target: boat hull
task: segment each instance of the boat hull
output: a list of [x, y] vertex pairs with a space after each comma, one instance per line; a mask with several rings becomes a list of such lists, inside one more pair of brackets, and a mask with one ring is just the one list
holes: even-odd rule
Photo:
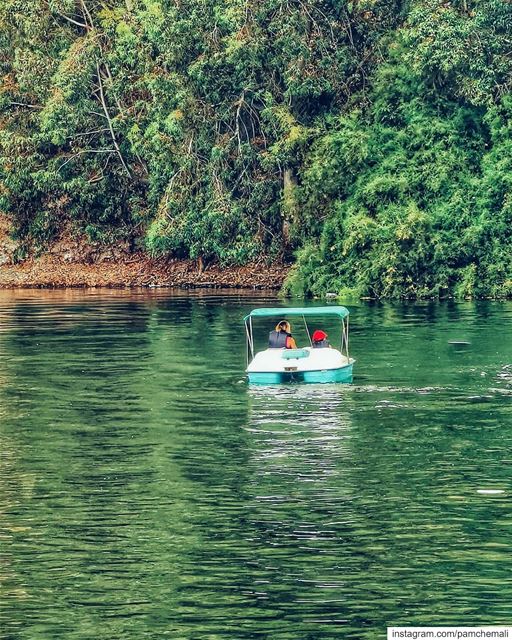
[[336, 369], [310, 371], [278, 372], [248, 372], [249, 384], [265, 385], [289, 383], [295, 382], [315, 384], [334, 383], [351, 383], [353, 378], [353, 363]]

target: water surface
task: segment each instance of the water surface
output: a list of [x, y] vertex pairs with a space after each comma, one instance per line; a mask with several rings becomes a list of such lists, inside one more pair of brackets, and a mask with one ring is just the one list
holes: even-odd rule
[[[245, 349], [241, 318], [251, 307], [280, 304], [271, 297], [169, 292], [0, 292], [0, 638], [24, 639], [254, 638], [293, 639], [385, 637], [386, 625], [510, 624], [512, 620], [511, 502], [512, 436], [512, 303], [393, 305], [359, 304], [352, 307], [352, 354], [356, 359], [354, 385], [294, 386], [249, 389], [244, 379]], [[262, 343], [269, 326], [260, 324]]]

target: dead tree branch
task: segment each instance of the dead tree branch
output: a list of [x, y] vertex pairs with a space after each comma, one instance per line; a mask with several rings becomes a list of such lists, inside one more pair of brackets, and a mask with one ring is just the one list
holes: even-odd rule
[[131, 177], [131, 173], [123, 157], [118, 143], [116, 137], [106, 101], [101, 73], [100, 63], [97, 61], [97, 74], [99, 86], [99, 95], [100, 99], [105, 115], [108, 125], [110, 133], [113, 143], [118, 155], [122, 165], [126, 172], [129, 177]]

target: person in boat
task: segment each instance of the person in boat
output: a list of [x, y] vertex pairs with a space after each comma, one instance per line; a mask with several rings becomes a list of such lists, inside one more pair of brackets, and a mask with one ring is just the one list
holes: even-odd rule
[[294, 339], [291, 333], [291, 326], [289, 322], [282, 319], [276, 326], [274, 330], [269, 333], [269, 348], [277, 348], [296, 349], [297, 347]]
[[327, 333], [321, 330], [315, 330], [312, 335], [312, 348], [328, 348], [331, 346], [327, 339], [328, 337]]

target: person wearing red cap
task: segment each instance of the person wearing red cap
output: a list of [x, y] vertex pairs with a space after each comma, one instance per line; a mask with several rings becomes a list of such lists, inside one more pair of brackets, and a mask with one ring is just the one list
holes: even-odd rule
[[327, 333], [321, 330], [315, 330], [312, 335], [312, 344], [313, 348], [329, 348], [330, 345], [327, 339], [328, 337]]

